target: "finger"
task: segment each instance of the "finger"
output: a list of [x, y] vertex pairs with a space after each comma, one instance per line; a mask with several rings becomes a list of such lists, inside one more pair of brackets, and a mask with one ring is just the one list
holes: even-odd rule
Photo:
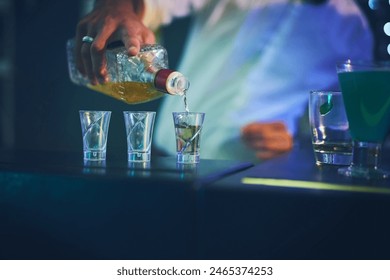
[[264, 130], [263, 125], [262, 127], [259, 123], [255, 126], [251, 124], [246, 126], [241, 129], [241, 136], [244, 140], [249, 141], [250, 141], [253, 139], [262, 139]]
[[282, 131], [286, 130], [287, 132], [287, 128], [286, 125], [282, 122], [273, 122], [269, 123], [251, 123], [247, 125], [243, 128], [243, 131], [248, 134], [256, 134], [265, 131]]
[[75, 43], [74, 52], [76, 68], [78, 69], [81, 74], [85, 76], [86, 74], [82, 57], [81, 51], [83, 43], [81, 38], [87, 34], [87, 30], [86, 25], [82, 22], [80, 22], [77, 26], [76, 30]]
[[293, 146], [293, 141], [292, 137], [288, 134], [280, 134], [278, 135], [273, 135], [268, 138], [247, 140], [246, 142], [248, 146], [256, 150], [269, 150], [281, 152], [286, 152], [291, 150]]
[[283, 154], [282, 152], [268, 151], [261, 151], [256, 153], [256, 157], [262, 160], [268, 160], [274, 158]]
[[91, 46], [90, 50], [91, 54], [91, 60], [92, 74], [97, 82], [99, 83], [103, 83], [107, 81], [107, 75], [105, 53], [105, 46], [106, 46], [104, 42], [94, 42]]
[[93, 73], [92, 67], [93, 68], [92, 64], [91, 55], [91, 44], [87, 43], [83, 43], [81, 47], [81, 53], [83, 65], [85, 72], [86, 75], [91, 84], [95, 85], [97, 82]]
[[245, 126], [242, 130], [243, 137], [244, 136], [249, 138], [252, 137], [256, 137], [261, 136], [264, 134], [277, 131], [287, 131], [287, 129], [283, 122], [272, 122], [270, 123], [252, 123]]
[[148, 29], [146, 29], [146, 30], [143, 34], [143, 38], [144, 44], [155, 44], [156, 42], [155, 36], [153, 32]]
[[107, 44], [107, 40], [98, 36], [97, 36], [92, 44], [90, 49], [91, 61], [92, 73], [97, 82], [102, 83], [107, 82], [108, 79], [105, 52]]
[[288, 135], [281, 135], [279, 136], [275, 136], [269, 139], [264, 139], [261, 144], [258, 148], [262, 148], [263, 149], [277, 151], [282, 152], [286, 152], [292, 149], [293, 145], [292, 137]]
[[129, 56], [133, 56], [137, 55], [140, 50], [141, 46], [141, 45], [145, 44], [143, 36], [143, 31], [144, 33], [146, 29], [143, 25], [139, 25], [135, 27], [128, 24], [129, 25], [127, 25], [123, 27], [121, 37], [126, 49], [127, 49]]
[[108, 81], [108, 74], [106, 62], [105, 52], [107, 45], [109, 41], [114, 35], [116, 27], [115, 23], [110, 23], [108, 22], [100, 31], [96, 36], [90, 50], [91, 52], [92, 71], [95, 78], [99, 83], [103, 83]]
[[125, 44], [125, 46], [128, 52], [129, 56], [134, 56], [138, 54], [140, 50], [143, 40], [138, 36], [134, 37], [133, 37], [126, 39]]
[[277, 121], [279, 122], [273, 122], [269, 123], [270, 126], [273, 130], [278, 131], [286, 131], [287, 129], [287, 128], [284, 122]]

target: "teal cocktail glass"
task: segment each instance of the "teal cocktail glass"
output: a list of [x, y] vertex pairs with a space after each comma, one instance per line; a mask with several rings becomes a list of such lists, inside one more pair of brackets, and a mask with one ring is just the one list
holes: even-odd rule
[[378, 61], [354, 61], [348, 60], [337, 65], [337, 71], [346, 110], [350, 131], [353, 141], [353, 158], [350, 166], [337, 170], [341, 174], [352, 177], [357, 177], [369, 179], [389, 178], [389, 172], [380, 168], [380, 161], [382, 144], [389, 132], [390, 124], [390, 62]]

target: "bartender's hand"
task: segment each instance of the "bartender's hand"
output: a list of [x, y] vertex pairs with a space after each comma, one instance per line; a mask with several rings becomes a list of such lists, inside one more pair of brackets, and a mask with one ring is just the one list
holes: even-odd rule
[[[106, 63], [104, 53], [107, 44], [118, 40], [122, 41], [130, 56], [136, 55], [139, 51], [141, 44], [151, 44], [155, 43], [155, 38], [152, 31], [142, 24], [142, 20], [144, 9], [144, 5], [143, 0], [97, 0], [93, 11], [79, 21], [77, 26], [75, 42], [75, 54], [77, 67], [82, 74], [88, 77], [88, 78], [93, 85], [107, 81], [107, 76]], [[83, 37], [86, 41], [85, 35], [93, 42], [83, 42]]]
[[242, 138], [246, 144], [250, 147], [255, 150], [257, 157], [264, 160], [273, 158], [291, 150], [293, 146], [293, 138], [287, 130], [287, 129], [283, 122], [276, 122], [264, 123], [258, 122], [260, 123], [251, 123], [245, 126], [241, 130]]

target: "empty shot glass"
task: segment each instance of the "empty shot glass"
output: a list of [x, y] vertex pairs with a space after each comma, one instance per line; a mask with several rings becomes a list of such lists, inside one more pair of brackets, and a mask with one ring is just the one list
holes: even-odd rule
[[140, 111], [123, 111], [126, 131], [127, 143], [128, 161], [141, 162], [150, 161], [151, 157], [151, 146], [152, 142], [153, 130], [156, 112]]
[[312, 142], [316, 163], [318, 165], [326, 164], [339, 165], [350, 165], [352, 158], [352, 141], [349, 129], [349, 124], [347, 118], [342, 95], [341, 92], [335, 91], [311, 91], [309, 99], [309, 118], [311, 130]]
[[79, 112], [82, 132], [84, 160], [98, 161], [105, 160], [106, 158], [107, 139], [108, 135], [109, 125], [111, 115], [111, 111], [92, 111], [80, 110]]
[[201, 132], [205, 115], [205, 113], [189, 112], [173, 112], [173, 117], [175, 129], [177, 158], [177, 163], [189, 164], [198, 163], [200, 159], [200, 146]]

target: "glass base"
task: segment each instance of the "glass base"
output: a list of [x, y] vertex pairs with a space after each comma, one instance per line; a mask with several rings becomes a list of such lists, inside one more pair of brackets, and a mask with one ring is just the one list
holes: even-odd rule
[[369, 168], [353, 166], [348, 167], [339, 168], [337, 173], [345, 176], [350, 177], [369, 179], [384, 179], [389, 178], [390, 173], [386, 171], [381, 169]]
[[178, 153], [177, 156], [177, 163], [188, 164], [199, 163], [200, 159], [200, 158], [199, 154], [186, 154]]
[[359, 178], [363, 178], [368, 180], [373, 179], [384, 179], [389, 178], [389, 172], [386, 171], [379, 168], [380, 164], [381, 147], [381, 143], [371, 142], [353, 141], [353, 157], [352, 164], [348, 167], [339, 169], [338, 173], [345, 176]]
[[128, 161], [135, 162], [145, 162], [150, 161], [151, 157], [151, 153], [149, 152], [128, 152]]
[[351, 154], [343, 153], [344, 154], [338, 153], [329, 153], [317, 152], [315, 151], [316, 164], [319, 165], [327, 164], [332, 165], [350, 165], [352, 161], [352, 152]]
[[84, 151], [84, 160], [91, 161], [101, 161], [106, 160], [106, 151]]

